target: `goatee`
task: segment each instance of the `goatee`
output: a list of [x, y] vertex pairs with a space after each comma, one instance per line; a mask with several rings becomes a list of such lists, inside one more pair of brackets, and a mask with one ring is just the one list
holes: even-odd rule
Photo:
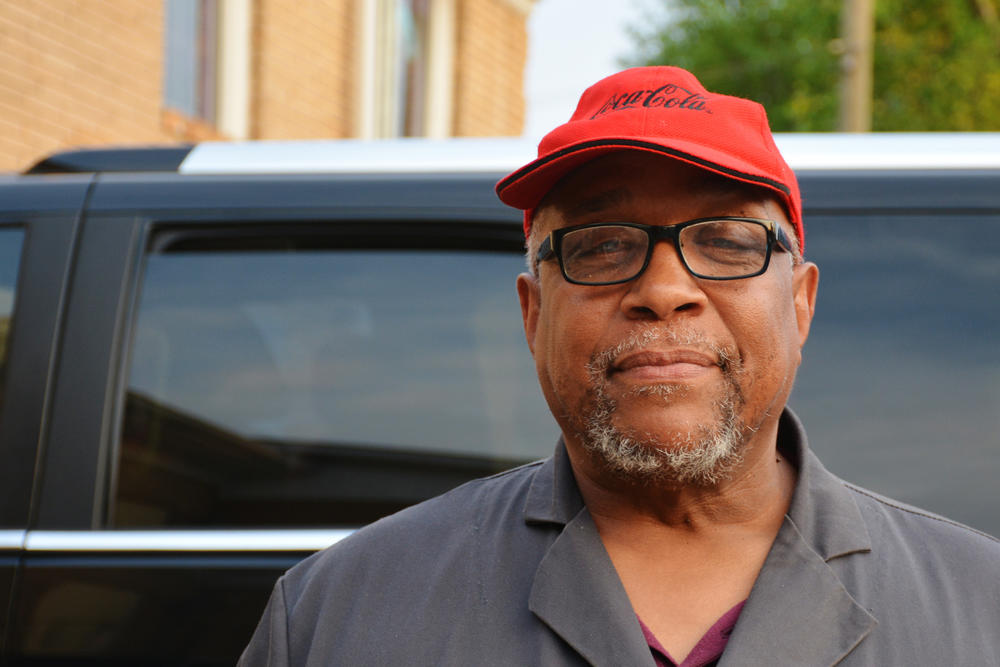
[[[588, 364], [592, 387], [590, 408], [586, 417], [582, 437], [585, 447], [604, 462], [606, 469], [619, 478], [643, 484], [669, 483], [683, 485], [712, 486], [728, 478], [743, 459], [743, 450], [749, 431], [738, 414], [745, 401], [738, 379], [742, 373], [742, 364], [736, 352], [713, 344], [703, 335], [695, 331], [649, 329], [635, 334], [621, 344], [595, 355]], [[685, 432], [675, 432], [665, 439], [659, 435], [625, 430], [613, 424], [617, 403], [607, 394], [608, 372], [615, 359], [630, 351], [642, 348], [656, 342], [664, 342], [674, 346], [696, 347], [712, 355], [716, 360], [724, 379], [723, 391], [713, 402], [711, 420]], [[632, 392], [639, 396], [657, 396], [668, 403], [686, 395], [691, 389], [683, 383], [642, 385]]]

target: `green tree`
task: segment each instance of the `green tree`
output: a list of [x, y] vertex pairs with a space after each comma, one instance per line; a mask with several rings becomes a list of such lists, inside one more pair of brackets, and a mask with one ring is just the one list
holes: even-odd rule
[[[665, 0], [663, 14], [632, 30], [637, 51], [625, 60], [627, 64], [672, 64], [692, 70], [709, 89], [759, 100], [765, 105], [775, 131], [828, 131], [837, 125], [841, 42], [839, 36], [842, 0]], [[1000, 130], [1000, 30], [992, 0], [876, 0], [872, 129], [884, 131], [953, 130]]]

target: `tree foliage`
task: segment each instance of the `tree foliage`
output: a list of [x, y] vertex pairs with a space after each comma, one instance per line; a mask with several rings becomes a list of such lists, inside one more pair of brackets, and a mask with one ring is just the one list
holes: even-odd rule
[[[773, 129], [784, 131], [824, 131], [836, 129], [839, 103], [840, 59], [844, 44], [839, 37], [843, 0], [665, 0], [663, 14], [631, 29], [637, 45], [627, 64], [672, 64], [692, 70], [710, 90], [752, 98], [766, 105]], [[953, 130], [1000, 130], [1000, 30], [993, 0], [880, 0], [876, 1], [872, 129], [884, 131]]]

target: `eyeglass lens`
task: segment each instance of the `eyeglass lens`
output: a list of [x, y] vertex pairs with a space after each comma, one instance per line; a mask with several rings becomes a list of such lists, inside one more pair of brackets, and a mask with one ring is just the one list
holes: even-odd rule
[[[713, 220], [686, 226], [680, 230], [678, 242], [684, 261], [692, 273], [710, 278], [737, 278], [755, 274], [763, 269], [767, 261], [768, 245], [767, 227], [759, 223], [749, 221]], [[603, 283], [630, 280], [642, 271], [649, 251], [650, 233], [643, 228], [621, 225], [603, 225], [570, 231], [562, 237], [561, 252], [564, 271], [571, 280], [587, 283]]]

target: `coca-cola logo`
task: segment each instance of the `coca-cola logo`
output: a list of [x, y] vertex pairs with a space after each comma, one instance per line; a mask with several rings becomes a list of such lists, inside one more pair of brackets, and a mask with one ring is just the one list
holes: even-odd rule
[[712, 113], [707, 104], [707, 98], [702, 95], [690, 91], [674, 84], [667, 84], [652, 90], [640, 90], [625, 92], [609, 97], [599, 110], [590, 117], [591, 120], [610, 112], [641, 107], [657, 107], [686, 109], [710, 114]]

